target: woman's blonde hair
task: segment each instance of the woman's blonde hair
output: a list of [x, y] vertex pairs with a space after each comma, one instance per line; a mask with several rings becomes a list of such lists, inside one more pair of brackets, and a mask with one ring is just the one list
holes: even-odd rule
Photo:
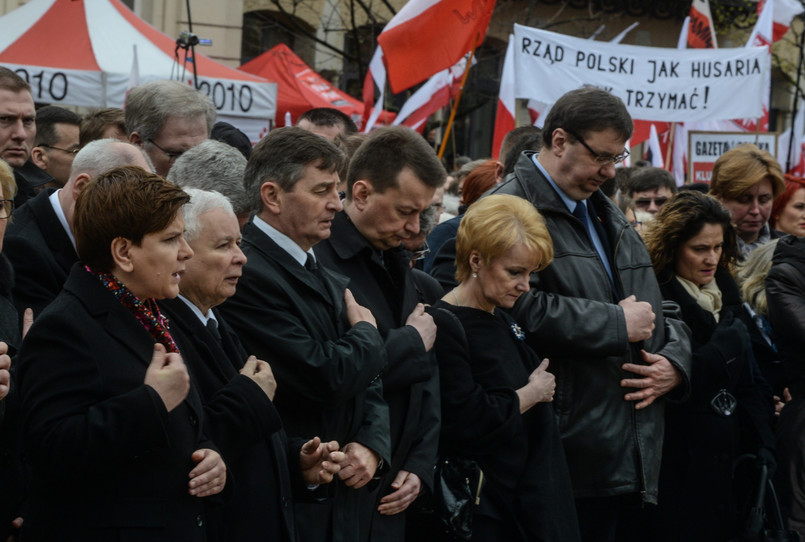
[[516, 244], [523, 243], [528, 249], [533, 258], [533, 265], [539, 270], [543, 269], [553, 260], [553, 247], [550, 235], [542, 217], [530, 202], [522, 198], [510, 195], [492, 195], [480, 199], [471, 206], [462, 219], [457, 233], [456, 250], [456, 278], [459, 283], [466, 280], [472, 272], [469, 263], [471, 252], [477, 251], [485, 263], [490, 262], [504, 254]]
[[720, 156], [716, 161], [713, 167], [710, 189], [710, 194], [722, 200], [735, 200], [766, 178], [770, 179], [774, 198], [778, 197], [785, 189], [785, 185], [782, 168], [771, 154], [751, 144], [742, 144], [731, 149]]
[[0, 159], [0, 187], [2, 187], [3, 197], [5, 199], [13, 199], [16, 194], [17, 188], [12, 168], [4, 161]]
[[752, 251], [743, 264], [739, 266], [735, 274], [736, 280], [740, 288], [743, 300], [748, 303], [754, 311], [764, 316], [768, 316], [768, 306], [765, 288], [765, 279], [772, 265], [773, 254], [779, 239], [774, 239]]

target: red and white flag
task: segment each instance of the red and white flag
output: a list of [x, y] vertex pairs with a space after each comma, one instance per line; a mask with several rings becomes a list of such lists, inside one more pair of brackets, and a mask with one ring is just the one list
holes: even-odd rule
[[481, 43], [486, 33], [496, 0], [409, 0], [387, 25], [378, 37], [378, 43], [383, 49], [389, 82], [392, 90], [395, 94], [409, 88], [454, 65], [465, 55]]
[[[783, 168], [787, 168], [787, 172], [795, 175], [802, 176], [805, 171], [805, 161], [803, 153], [805, 142], [805, 110], [800, 103], [800, 108], [796, 113], [792, 127], [781, 134], [778, 138], [778, 150], [777, 154], [780, 158], [780, 163]], [[788, 159], [783, 159], [786, 155]]]
[[[499, 95], [495, 120], [492, 148], [492, 157], [496, 159], [498, 158], [503, 139], [507, 133], [515, 128], [515, 119], [516, 101], [514, 89], [515, 85], [514, 62], [514, 36], [510, 34], [507, 51], [504, 61], [500, 84]], [[506, 157], [499, 157], [503, 159]]]
[[717, 48], [717, 44], [713, 21], [708, 0], [693, 0], [689, 14], [689, 22], [686, 29], [687, 33], [686, 39], [688, 48]]
[[467, 56], [452, 67], [442, 71], [432, 77], [413, 94], [409, 98], [400, 110], [393, 124], [401, 124], [421, 132], [428, 117], [446, 105], [450, 99], [456, 97], [463, 78], [467, 63]]
[[[369, 133], [377, 120], [383, 109], [386, 80], [386, 70], [383, 61], [383, 49], [378, 45], [369, 66], [364, 82], [363, 89], [364, 110], [363, 117], [363, 133]], [[374, 99], [375, 88], [378, 88], [379, 96], [375, 103]]]
[[[664, 154], [657, 131], [656, 126], [651, 123], [648, 149], [650, 153], [650, 158], [652, 166], [660, 168], [664, 168]], [[650, 159], [647, 152], [643, 159]]]
[[[771, 53], [771, 48], [773, 32], [773, 13], [775, 2], [774, 0], [761, 0], [762, 5], [759, 4], [759, 15], [755, 26], [745, 47], [756, 47], [763, 46], [767, 48], [769, 56]], [[740, 119], [734, 120], [738, 123], [747, 131], [758, 131], [767, 132], [769, 124], [769, 100], [771, 88], [771, 73], [767, 72], [766, 78], [761, 118], [757, 119], [752, 118]]]
[[[773, 12], [773, 42], [779, 41], [788, 30], [793, 19], [805, 10], [800, 2], [796, 0], [775, 0]], [[762, 10], [762, 0], [758, 6], [758, 14]]]

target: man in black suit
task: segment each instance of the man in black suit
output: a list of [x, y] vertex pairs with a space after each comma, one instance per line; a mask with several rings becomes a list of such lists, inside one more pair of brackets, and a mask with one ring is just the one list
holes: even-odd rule
[[243, 249], [249, 260], [235, 294], [220, 309], [250, 352], [271, 362], [278, 386], [274, 403], [290, 436], [308, 438], [318, 435], [325, 440], [338, 440], [345, 455], [338, 482], [330, 486], [334, 499], [324, 503], [296, 503], [295, 510], [297, 532], [300, 540], [361, 542], [367, 535], [367, 524], [361, 520], [372, 507], [367, 487], [390, 457], [388, 408], [383, 399], [379, 374], [387, 362], [383, 342], [370, 311], [355, 302], [350, 292], [344, 290], [348, 279], [317, 265], [311, 248], [330, 234], [330, 223], [341, 205], [336, 188], [344, 154], [326, 139], [296, 127], [273, 130], [254, 148], [245, 172], [245, 184], [256, 214], [243, 229]]
[[216, 442], [236, 483], [217, 521], [207, 521], [209, 540], [271, 540], [291, 542], [296, 541], [291, 498], [293, 481], [297, 494], [309, 498], [305, 484], [319, 485], [331, 481], [343, 456], [336, 442], [324, 443], [315, 438], [303, 446], [304, 441], [299, 439], [289, 442], [284, 433], [279, 415], [271, 402], [275, 394], [276, 384], [271, 368], [266, 362], [247, 356], [238, 338], [214, 308], [233, 295], [246, 258], [240, 248], [241, 236], [238, 222], [230, 202], [220, 193], [185, 188], [192, 201], [183, 208], [187, 240], [194, 252], [194, 257], [188, 261], [180, 285], [180, 297], [161, 301], [160, 306], [170, 318], [172, 331], [188, 368], [192, 381], [204, 404], [208, 435]]
[[46, 184], [53, 181], [52, 177], [35, 165], [30, 159], [36, 133], [36, 114], [34, 102], [29, 84], [11, 69], [0, 66], [0, 158], [13, 168], [17, 191], [14, 201], [16, 206], [20, 206], [35, 195]]
[[152, 172], [152, 168], [141, 150], [133, 145], [109, 139], [92, 142], [82, 149], [75, 158], [70, 178], [65, 186], [58, 190], [50, 189], [43, 191], [15, 211], [5, 236], [4, 251], [13, 265], [16, 277], [13, 293], [14, 303], [21, 318], [26, 308], [31, 308], [37, 316], [60, 292], [74, 263], [78, 261], [72, 229], [73, 215], [76, 199], [88, 181], [106, 171], [119, 166], [134, 165]]
[[332, 236], [316, 246], [315, 252], [322, 264], [350, 277], [349, 286], [358, 301], [371, 309], [385, 342], [388, 363], [383, 374], [383, 393], [390, 410], [392, 453], [391, 469], [381, 482], [372, 516], [371, 540], [386, 542], [405, 539], [405, 510], [425, 487], [431, 488], [437, 454], [440, 420], [438, 372], [430, 351], [435, 341], [436, 327], [430, 315], [424, 312], [424, 304], [435, 302], [440, 296], [441, 290], [434, 280], [417, 270], [411, 270], [409, 254], [401, 244], [419, 233], [420, 215], [430, 204], [436, 188], [443, 185], [447, 174], [434, 152], [423, 138], [408, 128], [390, 127], [375, 130], [354, 154], [350, 162], [345, 209], [334, 217]]

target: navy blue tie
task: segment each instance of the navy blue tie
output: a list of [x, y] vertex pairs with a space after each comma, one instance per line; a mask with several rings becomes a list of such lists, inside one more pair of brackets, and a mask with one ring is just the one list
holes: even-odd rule
[[584, 227], [585, 231], [589, 238], [588, 215], [586, 206], [583, 201], [576, 202], [576, 206], [572, 214], [579, 219]]

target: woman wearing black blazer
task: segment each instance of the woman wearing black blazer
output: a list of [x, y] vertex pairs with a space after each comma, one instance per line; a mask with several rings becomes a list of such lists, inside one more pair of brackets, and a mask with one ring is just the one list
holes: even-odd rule
[[81, 260], [72, 270], [61, 294], [36, 320], [22, 346], [19, 362], [19, 382], [22, 401], [24, 444], [33, 472], [30, 502], [22, 533], [25, 540], [126, 541], [205, 541], [204, 517], [201, 498], [221, 492], [226, 479], [224, 462], [202, 434], [202, 407], [194, 390], [190, 390], [188, 373], [154, 299], [175, 297], [186, 260], [194, 254], [182, 236], [184, 225], [180, 209], [189, 198], [181, 189], [138, 167], [113, 169], [87, 185], [76, 202], [74, 226], [77, 249]]
[[540, 360], [524, 341], [525, 335], [503, 309], [511, 308], [521, 294], [528, 291], [530, 274], [547, 266], [553, 258], [552, 242], [542, 218], [530, 202], [518, 197], [509, 195], [492, 195], [475, 202], [464, 216], [457, 234], [456, 259], [458, 286], [446, 294], [430, 311], [439, 329], [434, 347], [439, 365], [442, 417], [440, 453], [443, 457], [460, 457], [476, 461], [483, 471], [486, 482], [479, 494], [480, 500], [472, 509], [472, 539], [488, 542], [516, 541], [573, 542], [580, 539], [569, 474], [551, 404], [555, 387], [554, 375], [546, 371], [549, 362]]

